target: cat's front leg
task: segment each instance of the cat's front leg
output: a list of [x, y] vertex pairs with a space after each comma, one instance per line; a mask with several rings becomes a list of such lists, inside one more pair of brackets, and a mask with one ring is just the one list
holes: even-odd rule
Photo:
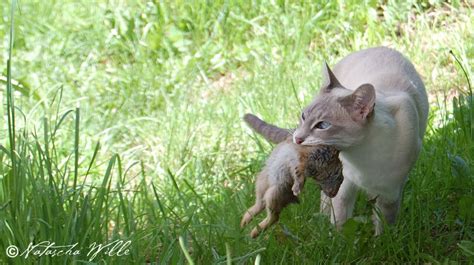
[[352, 215], [356, 198], [358, 187], [353, 183], [349, 179], [345, 178], [342, 183], [340, 189], [335, 197], [331, 199], [332, 203], [333, 211], [331, 214], [331, 222], [336, 225], [339, 230], [342, 226]]
[[331, 216], [332, 212], [332, 203], [331, 198], [324, 193], [325, 192], [321, 190], [320, 195], [320, 212], [329, 217]]

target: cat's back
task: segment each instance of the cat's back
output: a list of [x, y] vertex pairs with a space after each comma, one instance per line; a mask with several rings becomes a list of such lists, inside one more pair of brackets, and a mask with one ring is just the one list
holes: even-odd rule
[[376, 47], [362, 50], [351, 54], [343, 58], [340, 62], [336, 64], [333, 70], [340, 82], [349, 89], [354, 89], [365, 83], [371, 83], [377, 91], [389, 92], [406, 91], [412, 89], [416, 90], [420, 93], [423, 93], [425, 89], [422, 80], [411, 62], [403, 55], [399, 52], [393, 49], [385, 47]]
[[429, 107], [426, 91], [422, 80], [412, 63], [403, 55], [399, 52], [393, 49], [385, 47], [376, 47], [359, 51], [348, 55], [335, 65], [334, 72], [341, 84], [349, 89], [354, 89], [365, 83], [369, 83], [373, 85], [377, 93], [376, 97], [380, 99], [392, 97], [405, 97], [408, 101], [413, 102], [413, 107], [416, 111], [419, 119], [419, 125], [422, 135], [425, 130]]

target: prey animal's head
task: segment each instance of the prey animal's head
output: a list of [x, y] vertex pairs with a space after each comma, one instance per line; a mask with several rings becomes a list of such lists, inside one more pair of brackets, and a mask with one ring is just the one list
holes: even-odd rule
[[365, 130], [374, 110], [375, 100], [375, 88], [370, 84], [364, 84], [353, 90], [345, 88], [338, 80], [326, 63], [323, 68], [323, 79], [325, 80], [320, 92], [314, 99], [310, 105], [303, 109], [298, 127], [293, 134], [293, 140], [296, 144], [309, 145], [320, 145], [318, 144], [332, 145], [342, 150], [347, 147], [352, 146], [358, 143], [363, 139]]
[[312, 149], [307, 158], [308, 160], [305, 170], [305, 175], [313, 177], [320, 186], [322, 191], [328, 196], [332, 198], [336, 196], [341, 185], [343, 181], [342, 165], [339, 159], [339, 151], [332, 146], [321, 145], [319, 146], [311, 147]]

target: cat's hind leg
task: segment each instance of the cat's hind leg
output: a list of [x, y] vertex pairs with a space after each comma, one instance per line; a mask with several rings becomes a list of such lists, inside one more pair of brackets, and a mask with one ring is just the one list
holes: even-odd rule
[[376, 199], [375, 206], [372, 219], [375, 227], [375, 235], [377, 236], [383, 233], [384, 225], [384, 219], [387, 224], [391, 225], [395, 223], [399, 211], [401, 200], [401, 196], [395, 199], [389, 199], [379, 195]]

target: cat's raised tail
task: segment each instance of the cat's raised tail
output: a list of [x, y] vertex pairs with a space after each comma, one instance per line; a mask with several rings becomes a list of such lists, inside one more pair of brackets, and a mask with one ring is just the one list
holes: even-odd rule
[[276, 144], [281, 142], [285, 140], [292, 135], [292, 131], [288, 129], [281, 128], [270, 124], [262, 120], [258, 117], [252, 114], [248, 113], [243, 116], [243, 120], [256, 132], [261, 135], [266, 139], [271, 142]]

